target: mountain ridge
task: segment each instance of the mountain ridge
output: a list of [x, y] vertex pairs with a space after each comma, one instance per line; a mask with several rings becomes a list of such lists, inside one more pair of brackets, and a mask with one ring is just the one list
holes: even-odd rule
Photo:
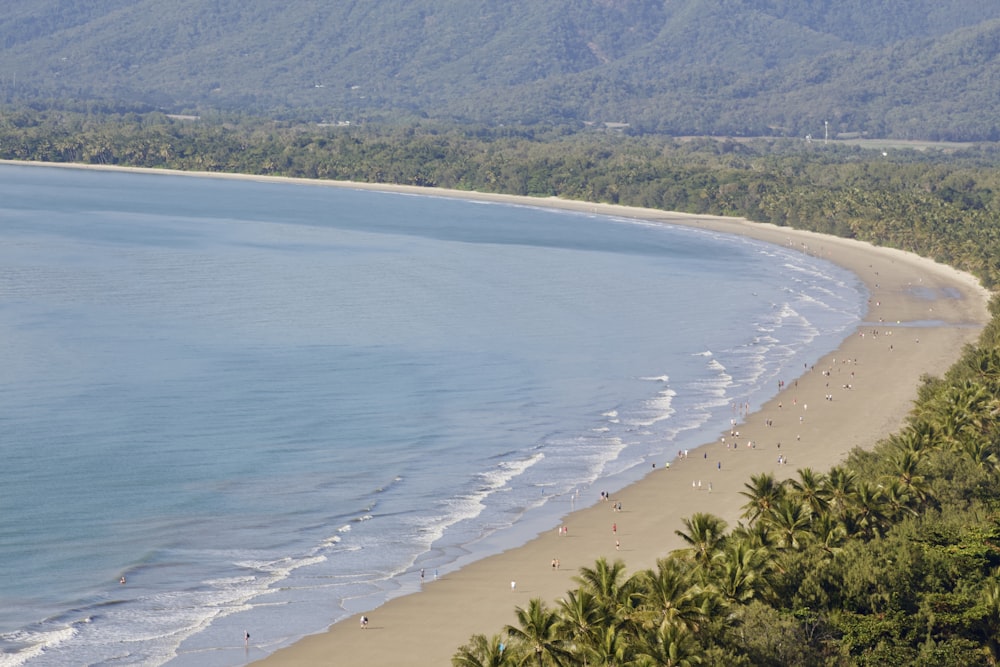
[[364, 121], [423, 117], [474, 123], [548, 123], [621, 122], [635, 131], [673, 134], [814, 135], [827, 121], [832, 131], [880, 137], [961, 140], [1000, 140], [1000, 86], [993, 85], [1000, 69], [1000, 10], [969, 0], [887, 0], [874, 6], [859, 0], [592, 0], [588, 2], [509, 0], [398, 0], [322, 2], [311, 0], [279, 5], [261, 0], [124, 1], [11, 0], [0, 27], [0, 98], [8, 102], [47, 100], [105, 100], [178, 112], [218, 109], [307, 119]]

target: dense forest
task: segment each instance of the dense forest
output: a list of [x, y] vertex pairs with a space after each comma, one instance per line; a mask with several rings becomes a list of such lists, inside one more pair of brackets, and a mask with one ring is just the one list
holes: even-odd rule
[[[516, 624], [475, 635], [454, 654], [454, 666], [517, 665], [996, 665], [1000, 660], [1000, 301], [993, 301], [991, 323], [944, 378], [925, 378], [906, 426], [870, 451], [855, 451], [844, 464], [827, 471], [802, 470], [785, 482], [763, 473], [746, 481], [743, 522], [733, 527], [706, 513], [689, 516], [678, 533], [690, 547], [663, 557], [653, 569], [628, 574], [625, 563], [601, 561], [580, 571], [576, 588], [557, 601], [534, 600], [516, 611]], [[698, 213], [734, 215], [863, 240], [916, 252], [976, 274], [990, 288], [1000, 282], [1000, 169], [1000, 154], [992, 144], [953, 148], [864, 148], [839, 142], [641, 138], [605, 131], [569, 132], [560, 126], [455, 128], [426, 123], [382, 128], [326, 127], [231, 117], [196, 120], [149, 114], [109, 115], [19, 108], [0, 114], [0, 157], [396, 183], [599, 201]]]
[[284, 119], [341, 122], [418, 119], [489, 125], [561, 123], [577, 129], [586, 124], [623, 123], [636, 134], [805, 137], [850, 134], [901, 139], [1000, 141], [1000, 4], [973, 0], [648, 0], [385, 0], [276, 3], [270, 0], [102, 0], [6, 0], [0, 28], [0, 104], [78, 100], [177, 113], [244, 112]]

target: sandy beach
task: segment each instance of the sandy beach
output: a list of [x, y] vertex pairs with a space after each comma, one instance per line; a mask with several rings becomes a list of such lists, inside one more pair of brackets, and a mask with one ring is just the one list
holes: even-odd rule
[[[573, 587], [576, 571], [602, 557], [624, 560], [629, 572], [653, 566], [657, 558], [683, 545], [674, 531], [682, 527], [681, 519], [699, 511], [717, 514], [733, 526], [739, 519], [743, 486], [752, 474], [768, 470], [780, 478], [793, 477], [799, 468], [827, 469], [843, 460], [854, 446], [868, 448], [900, 427], [912, 404], [922, 375], [942, 375], [957, 359], [964, 344], [975, 342], [987, 316], [988, 293], [970, 276], [917, 256], [852, 241], [739, 220], [685, 215], [616, 206], [409, 188], [351, 185], [359, 187], [562, 208], [605, 215], [635, 217], [743, 235], [819, 255], [856, 273], [872, 294], [865, 322], [832, 353], [797, 378], [786, 378], [784, 389], [758, 412], [745, 416], [736, 426], [738, 438], [728, 431], [666, 467], [658, 466], [642, 480], [613, 495], [612, 503], [600, 502], [597, 489], [579, 505], [595, 504], [565, 516], [566, 535], [554, 528], [526, 544], [476, 562], [441, 579], [426, 583], [420, 592], [395, 599], [368, 613], [369, 628], [360, 631], [357, 615], [271, 655], [259, 663], [271, 667], [326, 664], [351, 666], [448, 665], [455, 650], [475, 633], [495, 634], [514, 621], [514, 608], [536, 597], [552, 603]], [[557, 571], [550, 565], [556, 557], [561, 563]], [[623, 504], [620, 512], [611, 511], [616, 502]]]
[[[988, 294], [973, 277], [914, 255], [853, 241], [747, 221], [569, 201], [407, 187], [281, 179], [286, 181], [567, 209], [598, 215], [631, 217], [746, 236], [821, 256], [857, 274], [872, 293], [865, 321], [830, 354], [797, 377], [784, 378], [785, 387], [758, 412], [741, 416], [736, 426], [666, 467], [659, 464], [642, 480], [612, 495], [612, 503], [599, 501], [599, 481], [590, 497], [577, 500], [578, 511], [564, 517], [565, 535], [554, 527], [535, 539], [423, 584], [419, 592], [400, 597], [366, 613], [370, 621], [366, 630], [359, 629], [359, 614], [265, 657], [268, 647], [249, 645], [246, 660], [269, 667], [333, 664], [347, 666], [449, 665], [452, 654], [475, 633], [493, 635], [515, 620], [514, 609], [537, 597], [552, 603], [573, 587], [576, 572], [601, 557], [624, 560], [629, 573], [655, 565], [655, 560], [683, 544], [674, 531], [682, 527], [681, 519], [699, 511], [713, 513], [734, 526], [746, 499], [739, 494], [752, 474], [766, 471], [786, 479], [805, 467], [823, 471], [842, 461], [853, 447], [868, 448], [903, 425], [923, 375], [941, 375], [958, 359], [964, 345], [975, 342], [987, 317]], [[196, 174], [200, 176], [277, 180], [267, 177]], [[560, 559], [560, 569], [552, 568], [552, 559]], [[621, 512], [611, 510], [620, 501]]]

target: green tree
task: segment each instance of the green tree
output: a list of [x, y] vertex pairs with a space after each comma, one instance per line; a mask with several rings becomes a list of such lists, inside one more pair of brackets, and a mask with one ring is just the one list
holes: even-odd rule
[[979, 603], [982, 609], [982, 613], [978, 626], [980, 636], [989, 664], [994, 667], [1000, 663], [1000, 579], [992, 577], [985, 582], [981, 590]]
[[703, 652], [694, 635], [691, 631], [682, 625], [670, 623], [666, 623], [646, 632], [639, 641], [638, 650], [638, 655], [634, 663], [638, 667], [692, 667], [703, 664]]
[[489, 638], [482, 634], [474, 634], [469, 643], [459, 648], [458, 652], [452, 658], [452, 667], [503, 667], [516, 664], [517, 660], [516, 653], [503, 643], [500, 635], [494, 635]]
[[766, 572], [770, 563], [770, 556], [766, 550], [752, 546], [744, 540], [729, 540], [722, 551], [716, 554], [712, 581], [722, 597], [733, 603], [745, 603], [757, 597], [767, 587]]
[[628, 667], [633, 664], [632, 660], [636, 647], [636, 643], [631, 636], [620, 631], [615, 626], [605, 626], [599, 629], [593, 644], [585, 649], [585, 664], [597, 667]]
[[746, 490], [739, 493], [750, 500], [743, 507], [742, 517], [748, 519], [752, 524], [769, 510], [784, 494], [784, 486], [776, 480], [771, 473], [761, 473], [751, 476], [750, 482], [743, 484]]
[[629, 619], [638, 601], [637, 578], [627, 578], [625, 565], [620, 559], [611, 564], [603, 557], [596, 561], [593, 568], [584, 567], [580, 569], [580, 574], [573, 579], [581, 585], [582, 590], [590, 594], [603, 617], [607, 619]]
[[888, 524], [884, 494], [879, 486], [867, 481], [861, 481], [856, 486], [854, 495], [851, 500], [848, 512], [851, 522], [866, 538], [870, 539], [883, 534]]
[[585, 590], [569, 590], [566, 595], [558, 601], [558, 608], [559, 617], [558, 632], [565, 642], [577, 651], [582, 651], [592, 647], [596, 642], [598, 633], [608, 622], [605, 612], [597, 602], [593, 594]]
[[696, 632], [707, 617], [709, 593], [705, 591], [693, 580], [691, 568], [677, 558], [658, 558], [656, 568], [642, 572], [639, 588], [641, 599], [640, 608], [645, 622], [643, 626], [656, 627], [666, 624], [679, 625]]
[[857, 475], [851, 471], [841, 466], [836, 466], [829, 471], [826, 480], [826, 487], [828, 491], [830, 510], [838, 517], [843, 517], [850, 505], [856, 489]]
[[689, 545], [684, 553], [702, 568], [707, 569], [715, 555], [721, 547], [725, 539], [725, 522], [711, 514], [703, 513], [698, 513], [682, 520], [686, 530], [676, 530], [675, 533], [679, 536]]
[[530, 600], [527, 609], [516, 607], [517, 625], [507, 625], [505, 630], [508, 636], [525, 644], [528, 650], [524, 660], [534, 660], [539, 667], [543, 667], [547, 664], [561, 666], [570, 653], [564, 647], [558, 632], [559, 617], [555, 611], [548, 609], [542, 600], [535, 598]]
[[772, 529], [776, 537], [776, 543], [779, 548], [788, 549], [798, 549], [802, 546], [801, 541], [811, 535], [810, 528], [812, 516], [809, 507], [794, 498], [783, 497], [771, 505], [765, 514], [758, 519], [767, 523]]
[[797, 470], [798, 478], [787, 481], [792, 491], [799, 501], [806, 505], [814, 516], [827, 512], [829, 505], [830, 493], [826, 484], [827, 480], [826, 475], [816, 472], [809, 468]]

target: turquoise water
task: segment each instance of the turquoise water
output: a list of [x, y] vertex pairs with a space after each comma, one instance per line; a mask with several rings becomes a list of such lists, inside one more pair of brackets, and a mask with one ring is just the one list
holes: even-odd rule
[[243, 665], [243, 630], [252, 631], [252, 659], [393, 596], [419, 590], [419, 569], [444, 573], [555, 526], [579, 490], [581, 506], [638, 478], [654, 463], [715, 437], [729, 423], [734, 403], [758, 405], [774, 394], [778, 377], [787, 379], [837, 345], [860, 319], [867, 294], [856, 277], [825, 262], [780, 247], [695, 230], [533, 208], [312, 186], [0, 165], [0, 453], [0, 568], [0, 665], [126, 664]]

